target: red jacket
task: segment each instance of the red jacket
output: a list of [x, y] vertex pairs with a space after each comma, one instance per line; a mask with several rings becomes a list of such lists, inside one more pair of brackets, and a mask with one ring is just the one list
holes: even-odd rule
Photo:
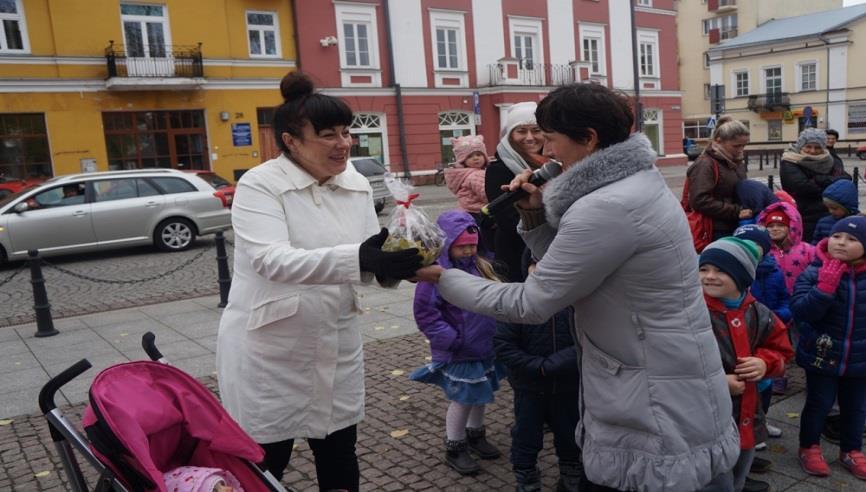
[[[713, 328], [720, 350], [725, 374], [734, 374], [737, 358], [754, 356], [763, 360], [767, 366], [765, 377], [783, 376], [786, 362], [792, 358], [794, 354], [788, 338], [785, 324], [780, 320], [764, 305], [756, 301], [751, 294], [747, 294], [738, 309], [728, 309], [720, 299], [704, 296], [710, 312]], [[765, 440], [764, 416], [757, 390], [757, 382], [747, 382], [744, 394], [732, 396], [734, 417], [738, 425], [741, 442], [741, 449], [753, 449], [756, 443]]]

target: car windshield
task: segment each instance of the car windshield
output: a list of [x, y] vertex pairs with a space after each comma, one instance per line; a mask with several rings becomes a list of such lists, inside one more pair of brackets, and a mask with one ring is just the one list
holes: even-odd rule
[[26, 193], [38, 187], [38, 185], [33, 185], [22, 189], [17, 192], [8, 195], [0, 199], [0, 208], [4, 207], [9, 203]]
[[377, 175], [383, 174], [387, 171], [382, 164], [376, 158], [354, 158], [350, 160], [358, 172], [367, 177]]
[[213, 173], [199, 173], [198, 176], [207, 182], [216, 189], [224, 188], [230, 186], [231, 186], [230, 182], [219, 176]]

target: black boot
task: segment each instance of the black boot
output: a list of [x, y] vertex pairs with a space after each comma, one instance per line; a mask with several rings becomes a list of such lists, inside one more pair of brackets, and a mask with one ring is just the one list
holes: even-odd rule
[[772, 468], [772, 463], [770, 460], [755, 456], [751, 465], [750, 473], [765, 473], [769, 472]]
[[482, 459], [495, 459], [501, 457], [501, 452], [494, 446], [486, 440], [486, 431], [484, 426], [477, 428], [466, 428], [466, 432], [469, 448], [477, 454]]
[[473, 457], [472, 458], [468, 452], [467, 440], [462, 440], [456, 441], [446, 440], [446, 456], [445, 460], [448, 465], [462, 475], [471, 475], [480, 471], [480, 467]]
[[514, 470], [516, 481], [517, 481], [516, 492], [541, 492], [542, 488], [540, 470], [536, 467], [534, 468], [523, 469], [515, 468]]
[[559, 461], [560, 476], [557, 485], [556, 492], [578, 492], [586, 485], [582, 482], [585, 477], [582, 462], [580, 461], [570, 462], [566, 461]]
[[771, 489], [769, 483], [757, 480], [754, 480], [748, 477], [747, 477], [744, 485], [743, 492], [769, 492]]

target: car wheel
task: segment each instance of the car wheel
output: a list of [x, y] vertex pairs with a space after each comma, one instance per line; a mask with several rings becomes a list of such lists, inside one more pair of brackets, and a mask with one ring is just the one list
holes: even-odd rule
[[866, 151], [862, 152], [858, 152], [857, 154], [858, 158], [862, 160], [866, 160]]
[[154, 234], [154, 241], [157, 248], [163, 251], [183, 251], [191, 247], [195, 239], [196, 234], [194, 225], [189, 220], [181, 218], [170, 218], [160, 223], [156, 228]]
[[386, 202], [384, 199], [375, 202], [374, 206], [376, 214], [377, 214], [381, 213], [385, 206]]

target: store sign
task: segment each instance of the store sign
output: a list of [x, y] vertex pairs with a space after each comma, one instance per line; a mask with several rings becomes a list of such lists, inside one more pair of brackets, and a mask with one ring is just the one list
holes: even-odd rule
[[789, 122], [793, 120], [794, 116], [792, 112], [790, 111], [784, 111], [782, 115], [782, 119], [787, 122]]
[[866, 103], [860, 103], [856, 104], [850, 104], [848, 107], [848, 120], [847, 133], [866, 133]]

